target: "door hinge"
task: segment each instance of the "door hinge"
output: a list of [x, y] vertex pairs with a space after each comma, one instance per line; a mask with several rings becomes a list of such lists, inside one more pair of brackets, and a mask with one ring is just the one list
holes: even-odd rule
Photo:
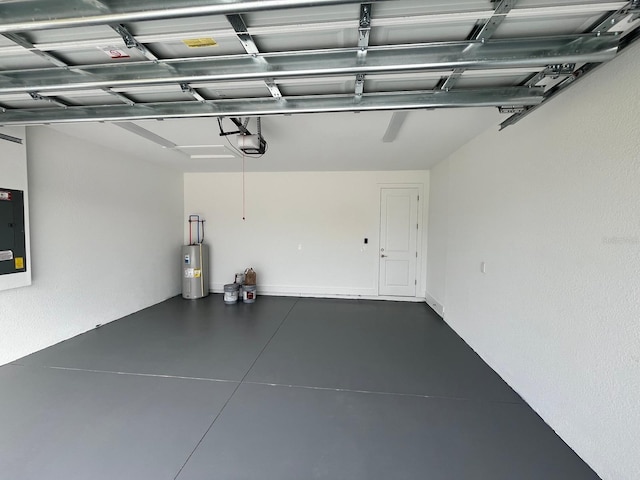
[[417, 197], [417, 201], [419, 201], [420, 200], [420, 196], [418, 195]]
[[416, 252], [416, 258], [418, 258], [418, 252]]
[[417, 285], [417, 280], [418, 279], [414, 280], [414, 285], [418, 286]]
[[419, 227], [419, 224], [416, 224], [416, 228], [418, 231]]

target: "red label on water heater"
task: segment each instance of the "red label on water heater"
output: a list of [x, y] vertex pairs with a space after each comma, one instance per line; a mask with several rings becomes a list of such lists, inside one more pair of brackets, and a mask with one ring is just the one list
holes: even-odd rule
[[0, 200], [9, 201], [10, 201], [12, 196], [11, 193], [11, 192], [4, 191], [0, 191]]

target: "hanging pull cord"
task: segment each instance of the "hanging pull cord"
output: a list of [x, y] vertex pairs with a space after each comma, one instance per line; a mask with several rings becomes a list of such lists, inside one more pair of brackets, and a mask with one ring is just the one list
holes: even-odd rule
[[242, 217], [243, 221], [246, 221], [245, 210], [246, 212], [246, 206], [245, 185], [245, 156], [243, 151], [242, 160]]

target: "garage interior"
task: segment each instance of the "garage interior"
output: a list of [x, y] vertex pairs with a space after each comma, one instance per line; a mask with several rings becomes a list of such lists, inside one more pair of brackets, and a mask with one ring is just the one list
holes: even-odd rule
[[[0, 3], [0, 214], [11, 217], [0, 234], [0, 467], [13, 478], [368, 478], [517, 478], [640, 479], [635, 439], [639, 438], [640, 287], [639, 144], [637, 136], [640, 14], [639, 1], [466, 0], [462, 1], [164, 1], [74, 0], [54, 2], [20, 0]], [[211, 250], [209, 297], [183, 300], [180, 246], [189, 242], [188, 216], [194, 213], [207, 220], [205, 242]], [[256, 304], [225, 305], [221, 293], [236, 273], [251, 265], [258, 273]], [[24, 224], [23, 246], [13, 247], [16, 217]], [[392, 245], [406, 242], [402, 258]]]

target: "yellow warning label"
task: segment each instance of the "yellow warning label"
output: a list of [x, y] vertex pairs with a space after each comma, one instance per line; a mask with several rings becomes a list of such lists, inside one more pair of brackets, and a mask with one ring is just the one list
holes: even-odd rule
[[18, 269], [23, 269], [24, 267], [24, 258], [22, 257], [16, 257], [15, 260], [15, 268]]
[[201, 276], [201, 269], [194, 269], [194, 277], [196, 278], [200, 278]]
[[217, 42], [212, 38], [198, 38], [194, 39], [186, 39], [182, 41], [187, 47], [191, 48], [212, 47], [217, 46]]

